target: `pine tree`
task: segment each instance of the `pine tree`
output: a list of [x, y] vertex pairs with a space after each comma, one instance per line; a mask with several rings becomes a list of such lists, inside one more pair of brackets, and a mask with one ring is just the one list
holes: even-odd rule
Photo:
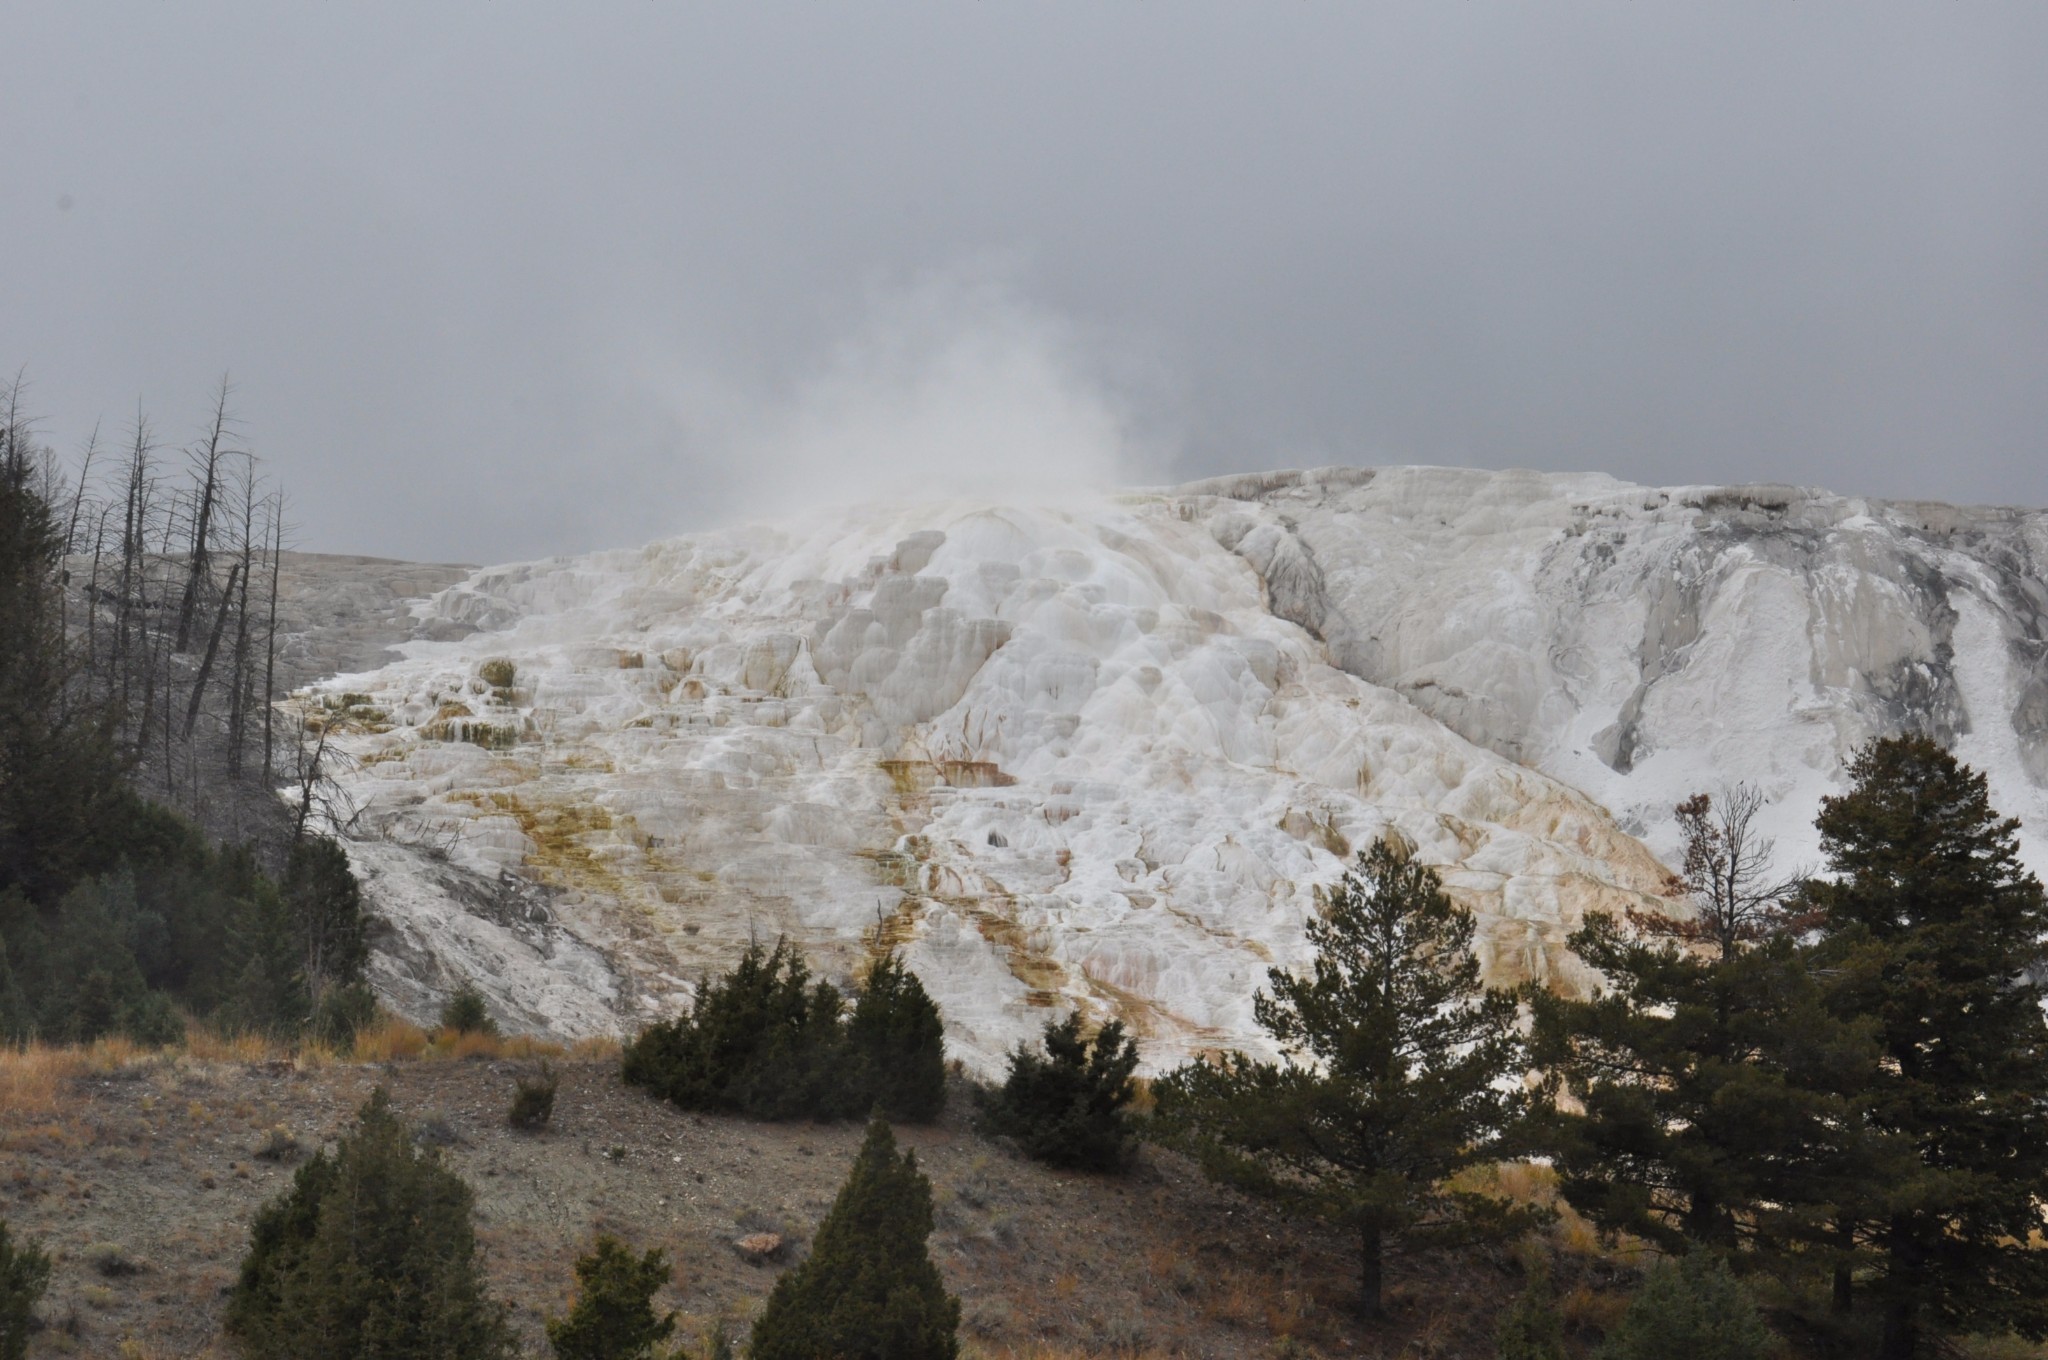
[[1485, 989], [1472, 953], [1473, 917], [1445, 896], [1436, 873], [1384, 839], [1362, 854], [1306, 928], [1317, 953], [1308, 977], [1270, 972], [1271, 992], [1255, 999], [1255, 1017], [1290, 1058], [1283, 1064], [1257, 1062], [1240, 1055], [1180, 1067], [1155, 1087], [1159, 1120], [1168, 1138], [1194, 1151], [1209, 1174], [1259, 1196], [1342, 1223], [1358, 1236], [1362, 1312], [1381, 1315], [1385, 1249], [1394, 1240], [1420, 1245], [1482, 1234], [1513, 1234], [1535, 1222], [1535, 1214], [1486, 1197], [1448, 1192], [1443, 1183], [1462, 1168], [1496, 1157], [1503, 1138], [1523, 1123], [1526, 1101], [1500, 1088], [1527, 1068], [1512, 995]]
[[0, 892], [15, 887], [31, 900], [46, 906], [108, 858], [108, 834], [125, 800], [115, 739], [117, 714], [109, 705], [89, 701], [78, 684], [78, 658], [65, 630], [61, 573], [67, 544], [64, 529], [44, 494], [43, 455], [22, 423], [0, 415], [0, 811]]
[[440, 1162], [438, 1151], [417, 1147], [379, 1087], [359, 1113], [357, 1126], [339, 1141], [332, 1156], [318, 1155], [299, 1170], [291, 1189], [260, 1211], [252, 1227], [251, 1246], [230, 1303], [228, 1324], [252, 1360], [497, 1360], [515, 1353], [503, 1309], [486, 1295], [471, 1219], [472, 1191]]
[[1925, 737], [1876, 740], [1855, 757], [1848, 793], [1824, 800], [1817, 823], [1831, 876], [1809, 889], [1823, 936], [1818, 948], [1838, 1012], [1874, 1024], [1880, 1051], [1860, 1106], [1862, 1131], [1874, 1139], [1904, 1143], [1914, 1154], [1905, 1168], [1871, 1176], [1841, 1207], [1842, 1234], [1878, 1255], [1879, 1270], [1871, 1286], [1884, 1313], [1883, 1358], [1905, 1360], [1922, 1347], [1929, 1326], [1968, 1331], [2015, 1330], [2032, 1339], [2048, 1338], [2048, 1254], [2028, 1245], [2048, 1227], [2048, 1025], [2044, 1018], [2044, 937], [2048, 937], [2048, 897], [2018, 860], [2017, 822], [2000, 818], [1990, 805], [1984, 778]]
[[671, 1270], [662, 1251], [655, 1249], [638, 1258], [611, 1234], [600, 1234], [592, 1251], [576, 1261], [579, 1294], [568, 1316], [548, 1319], [545, 1332], [558, 1360], [654, 1360], [659, 1345], [673, 1333], [676, 1323], [673, 1312], [657, 1318], [651, 1301], [654, 1293], [670, 1280]]
[[344, 986], [360, 981], [368, 958], [366, 926], [359, 887], [342, 846], [330, 838], [310, 835], [297, 841], [289, 851], [283, 889], [295, 920], [303, 956], [300, 969], [310, 992], [317, 997], [333, 986]]
[[446, 999], [439, 1017], [439, 1027], [444, 1032], [457, 1035], [474, 1034], [494, 1035], [498, 1032], [496, 1023], [490, 1016], [486, 1000], [481, 991], [471, 982], [466, 980]]
[[1026, 1155], [1056, 1167], [1113, 1172], [1129, 1164], [1138, 1140], [1127, 1109], [1137, 1092], [1132, 1078], [1140, 1058], [1119, 1021], [1109, 1021], [1091, 1042], [1083, 1036], [1079, 1012], [1044, 1027], [1042, 1054], [1020, 1045], [1010, 1056], [1004, 1085], [981, 1095], [978, 1125], [985, 1134], [1015, 1138]]
[[942, 1113], [947, 1095], [942, 1021], [937, 1007], [914, 974], [892, 953], [873, 963], [847, 1025], [847, 1039], [854, 1067], [852, 1081], [858, 1093], [891, 1120], [928, 1124]]
[[1766, 880], [1772, 847], [1753, 828], [1761, 803], [1749, 790], [1735, 790], [1718, 810], [1704, 794], [1679, 805], [1679, 821], [1687, 829], [1686, 880], [1698, 911], [1688, 918], [1590, 916], [1570, 945], [1605, 981], [1587, 998], [1535, 995], [1535, 1058], [1574, 1097], [1577, 1113], [1551, 1112], [1552, 1149], [1565, 1199], [1604, 1229], [1636, 1234], [1676, 1253], [1696, 1244], [1784, 1251], [1825, 1236], [1834, 1200], [1867, 1166], [1848, 1155], [1840, 1136], [1873, 1048], [1866, 1028], [1831, 1015], [1805, 952], [1786, 929], [1785, 886]]
[[960, 1304], [947, 1294], [925, 1244], [934, 1223], [930, 1185], [917, 1166], [914, 1151], [899, 1155], [888, 1124], [879, 1118], [872, 1120], [849, 1176], [819, 1229], [810, 1256], [779, 1278], [753, 1331], [749, 1352], [753, 1360], [814, 1360], [825, 1355], [840, 1360], [954, 1360]]

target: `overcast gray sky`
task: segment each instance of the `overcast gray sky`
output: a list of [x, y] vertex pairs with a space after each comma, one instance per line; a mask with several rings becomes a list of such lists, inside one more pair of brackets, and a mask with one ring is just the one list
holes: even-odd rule
[[9, 0], [0, 113], [0, 366], [26, 366], [45, 434], [64, 446], [144, 405], [173, 440], [192, 433], [212, 380], [231, 370], [249, 439], [290, 488], [309, 548], [479, 561], [634, 542], [811, 497], [1143, 479], [1331, 462], [1592, 468], [1651, 483], [1781, 479], [1881, 495], [2048, 505], [2048, 3], [2015, 3], [1198, 4], [64, 4]]

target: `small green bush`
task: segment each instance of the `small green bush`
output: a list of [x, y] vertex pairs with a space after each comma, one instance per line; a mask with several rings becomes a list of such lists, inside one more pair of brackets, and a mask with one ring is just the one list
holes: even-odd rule
[[439, 1019], [440, 1029], [455, 1034], [497, 1034], [498, 1030], [488, 1011], [484, 995], [471, 983], [465, 980], [444, 1004]]
[[23, 1360], [26, 1352], [34, 1308], [46, 1289], [51, 1268], [50, 1259], [34, 1241], [13, 1242], [4, 1220], [0, 1220], [0, 1360]]
[[473, 1196], [468, 1186], [442, 1163], [438, 1151], [420, 1146], [390, 1108], [388, 1094], [379, 1087], [360, 1111], [356, 1127], [340, 1139], [332, 1155], [320, 1152], [298, 1169], [291, 1188], [264, 1206], [252, 1222], [250, 1247], [230, 1297], [226, 1323], [248, 1360], [397, 1360], [401, 1357], [460, 1356], [467, 1360], [508, 1360], [515, 1350], [503, 1307], [487, 1296], [471, 1218]]
[[878, 962], [850, 1015], [838, 991], [826, 982], [812, 984], [805, 961], [785, 940], [768, 950], [750, 946], [730, 973], [705, 981], [687, 1014], [645, 1029], [623, 1052], [622, 1078], [686, 1109], [733, 1111], [764, 1119], [840, 1119], [857, 1117], [879, 1106], [890, 1116], [917, 1122], [935, 1117], [944, 1101], [943, 1030], [936, 1008], [916, 980], [892, 958]]
[[1092, 1043], [1082, 1037], [1080, 1016], [1076, 1013], [1045, 1026], [1042, 1054], [1021, 1046], [1010, 1055], [1007, 1079], [999, 1089], [979, 1095], [979, 1128], [988, 1135], [1013, 1137], [1028, 1157], [1064, 1168], [1111, 1171], [1127, 1166], [1138, 1143], [1127, 1108], [1136, 1093], [1132, 1077], [1138, 1062], [1137, 1049], [1117, 1020], [1104, 1026]]
[[1496, 1334], [1498, 1360], [1568, 1360], [1569, 1353], [1564, 1344], [1562, 1319], [1557, 1309], [1547, 1272], [1539, 1263], [1533, 1268], [1527, 1285], [1502, 1318]]
[[846, 1182], [817, 1232], [811, 1256], [779, 1277], [751, 1334], [750, 1360], [815, 1360], [822, 1355], [896, 1360], [955, 1360], [960, 1302], [948, 1295], [925, 1245], [934, 1222], [930, 1184], [917, 1167], [914, 1151], [899, 1155], [887, 1122], [873, 1119]]
[[513, 1128], [526, 1131], [537, 1131], [549, 1125], [560, 1078], [551, 1065], [543, 1059], [534, 1078], [520, 1077], [516, 1079], [515, 1094], [508, 1113], [508, 1122]]
[[599, 1235], [592, 1252], [579, 1259], [574, 1267], [580, 1290], [568, 1316], [548, 1319], [545, 1331], [558, 1360], [654, 1360], [658, 1347], [676, 1328], [674, 1313], [657, 1318], [651, 1301], [655, 1292], [667, 1283], [672, 1273], [663, 1252], [655, 1249], [638, 1258], [612, 1235]]
[[1650, 1270], [1621, 1320], [1596, 1353], [1597, 1360], [1763, 1360], [1774, 1352], [1774, 1340], [1748, 1293], [1720, 1257], [1697, 1250], [1676, 1262], [1660, 1262]]
[[501, 689], [511, 687], [516, 679], [517, 671], [514, 662], [506, 658], [495, 658], [484, 661], [479, 668], [479, 676], [487, 685]]

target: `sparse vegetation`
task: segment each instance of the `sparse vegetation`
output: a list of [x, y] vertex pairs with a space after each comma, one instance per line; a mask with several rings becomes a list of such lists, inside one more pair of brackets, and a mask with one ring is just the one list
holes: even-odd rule
[[560, 1077], [546, 1060], [542, 1060], [533, 1076], [516, 1077], [515, 1094], [508, 1113], [508, 1122], [514, 1128], [531, 1132], [542, 1130], [551, 1122]]
[[1133, 1076], [1139, 1060], [1137, 1049], [1116, 1020], [1105, 1025], [1091, 1042], [1083, 1036], [1079, 1012], [1045, 1026], [1041, 1054], [1021, 1046], [1010, 1055], [1006, 1080], [999, 1088], [979, 1094], [980, 1128], [988, 1134], [1014, 1138], [1026, 1155], [1055, 1166], [1081, 1170], [1112, 1171], [1124, 1168], [1136, 1151], [1137, 1137], [1128, 1111], [1136, 1093]]

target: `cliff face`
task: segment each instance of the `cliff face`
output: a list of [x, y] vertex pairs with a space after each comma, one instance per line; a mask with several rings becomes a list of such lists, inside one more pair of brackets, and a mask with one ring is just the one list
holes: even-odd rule
[[[1781, 804], [1781, 842], [1794, 857], [1812, 858], [1811, 814], [1818, 796], [1838, 786], [1845, 757], [1873, 735], [1911, 729], [1936, 735], [1990, 775], [2000, 806], [2040, 829], [2048, 821], [2048, 513], [1869, 501], [1787, 486], [1645, 489], [1601, 478], [1394, 468], [1379, 473], [1345, 470], [1234, 479], [1184, 490], [1213, 496], [1225, 538], [1265, 573], [1275, 611], [1318, 633], [1336, 665], [1397, 692], [1471, 741], [1586, 790], [1662, 853], [1672, 851], [1669, 805], [1689, 790], [1741, 779], [1758, 783]], [[2030, 834], [2027, 851], [2036, 868], [2048, 868], [2047, 841]]]
[[1386, 833], [1404, 835], [1481, 916], [1480, 957], [1496, 979], [1584, 985], [1563, 941], [1587, 909], [1671, 909], [1669, 806], [1690, 791], [1751, 779], [1773, 797], [1787, 860], [1809, 857], [1812, 806], [1863, 737], [1912, 725], [1935, 732], [1992, 774], [2001, 807], [2034, 823], [2048, 771], [2047, 516], [1854, 501], [1790, 488], [1644, 490], [1601, 478], [1398, 469], [1265, 474], [1058, 508], [978, 504], [875, 507], [477, 573], [429, 600], [404, 660], [324, 685], [371, 895], [389, 918], [378, 977], [398, 1003], [425, 1010], [452, 974], [475, 975], [510, 1018], [567, 1033], [632, 1026], [680, 1005], [703, 970], [724, 967], [749, 938], [795, 937], [828, 975], [850, 976], [874, 949], [899, 946], [941, 1003], [959, 1055], [986, 1069], [1058, 1005], [1124, 1014], [1157, 1066], [1209, 1045], [1257, 1045], [1249, 1002], [1268, 968], [1303, 961], [1303, 918], [1351, 851]]

